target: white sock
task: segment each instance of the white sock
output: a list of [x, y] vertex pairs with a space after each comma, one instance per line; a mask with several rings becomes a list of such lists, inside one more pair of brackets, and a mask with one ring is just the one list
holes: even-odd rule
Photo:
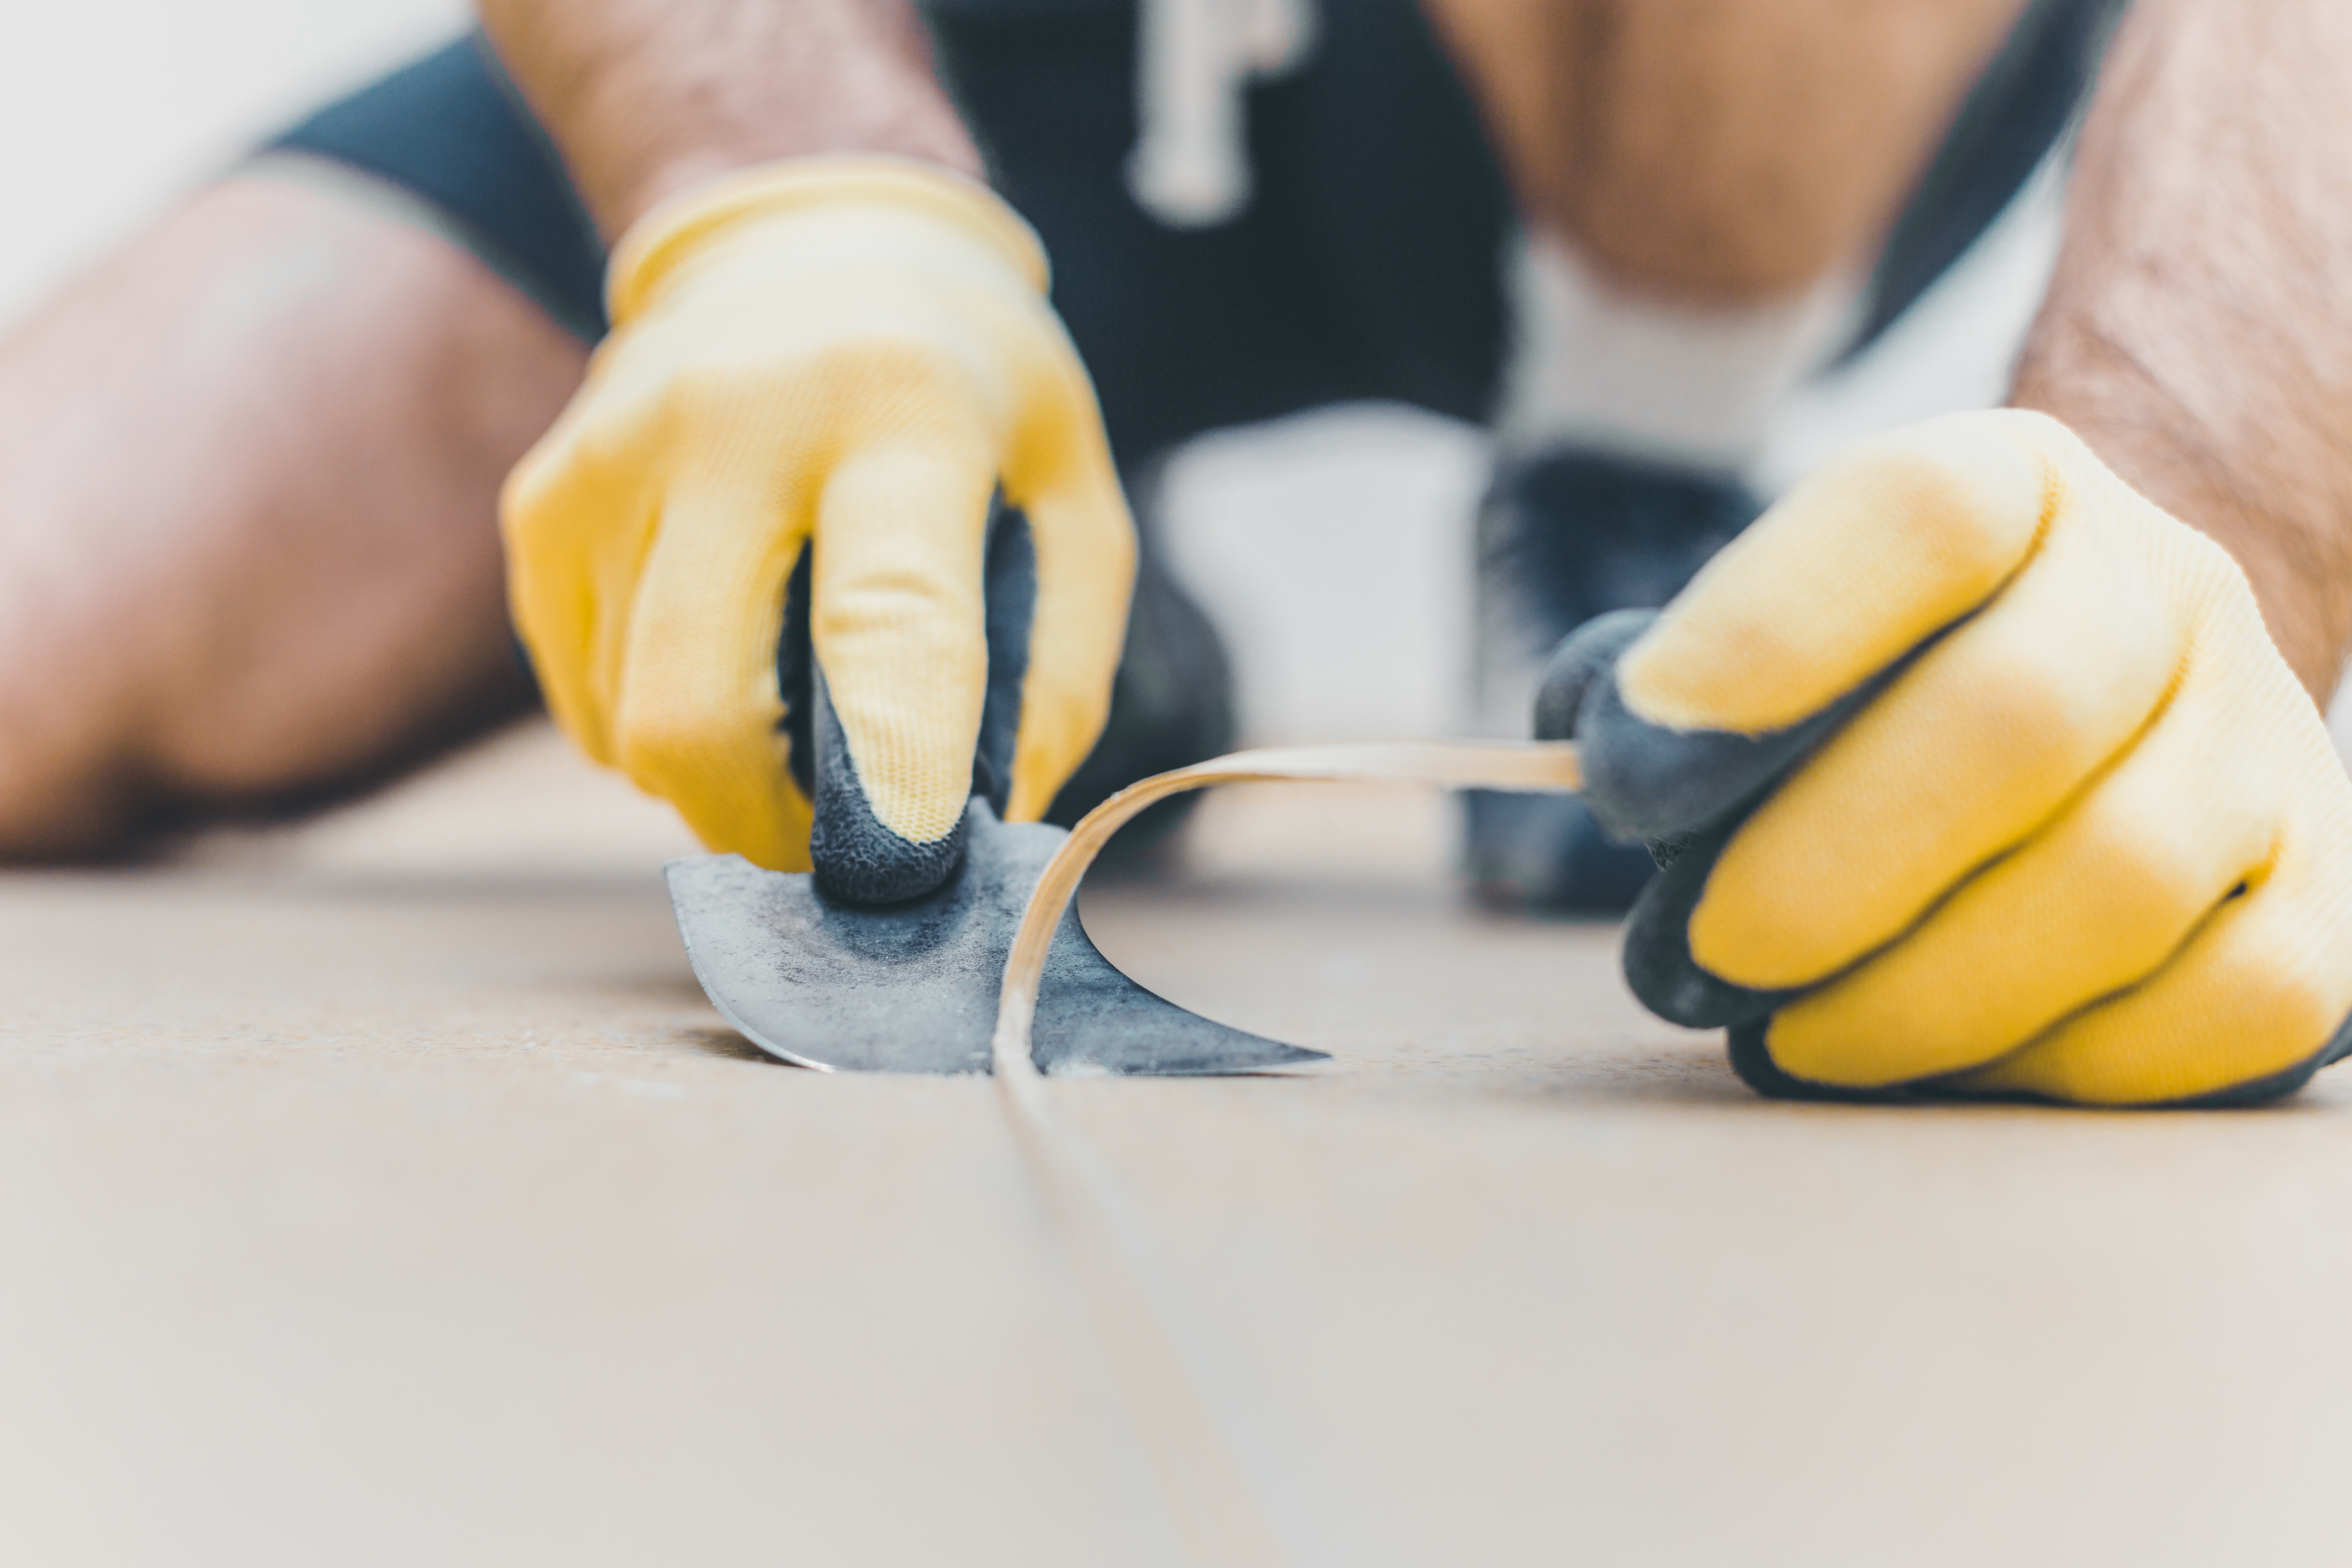
[[1517, 329], [1496, 422], [1498, 445], [1507, 456], [1564, 445], [1738, 476], [1759, 456], [1769, 422], [1792, 392], [1846, 342], [1863, 304], [1859, 278], [1837, 275], [1799, 296], [1761, 305], [1716, 310], [1662, 304], [1614, 287], [1558, 239], [1522, 231], [1507, 265]]

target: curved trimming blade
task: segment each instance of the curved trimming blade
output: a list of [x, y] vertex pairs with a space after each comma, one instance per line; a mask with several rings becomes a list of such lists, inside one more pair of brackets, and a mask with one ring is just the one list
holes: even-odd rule
[[[665, 868], [680, 931], [696, 973], [714, 1005], [755, 1046], [787, 1061], [822, 1069], [937, 1073], [988, 1072], [1003, 965], [1032, 888], [1067, 834], [1049, 826], [1000, 824], [983, 802], [972, 803], [963, 867], [936, 893], [900, 904], [872, 908], [828, 899], [807, 874], [768, 872], [734, 855], [679, 858]], [[1203, 1018], [1159, 996], [1120, 973], [1087, 939], [1073, 908], [1059, 921], [1040, 985], [1031, 1055], [1045, 1073], [1174, 1076], [1250, 1072], [1328, 1059], [1328, 1054], [1278, 1043]]]

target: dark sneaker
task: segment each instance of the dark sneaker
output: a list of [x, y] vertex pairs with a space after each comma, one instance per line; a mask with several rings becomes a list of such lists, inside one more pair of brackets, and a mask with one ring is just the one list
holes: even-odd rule
[[[1482, 505], [1477, 528], [1477, 700], [1481, 725], [1487, 733], [1527, 735], [1541, 663], [1559, 640], [1586, 621], [1614, 609], [1661, 606], [1761, 510], [1761, 502], [1735, 478], [1567, 449], [1513, 463], [1499, 470]], [[1466, 792], [1465, 872], [1478, 897], [1495, 903], [1585, 913], [1622, 913], [1654, 871], [1646, 849], [1609, 841], [1573, 796]]]

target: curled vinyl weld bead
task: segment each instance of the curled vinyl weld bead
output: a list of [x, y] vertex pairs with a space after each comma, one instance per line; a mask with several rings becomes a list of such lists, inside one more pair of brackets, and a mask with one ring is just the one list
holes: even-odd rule
[[1119, 827], [1158, 801], [1191, 790], [1234, 783], [1290, 781], [1423, 783], [1451, 788], [1485, 787], [1507, 790], [1574, 792], [1583, 782], [1576, 748], [1569, 742], [1495, 743], [1398, 742], [1273, 748], [1235, 753], [1150, 777], [1109, 797], [1081, 819], [1045, 868], [1032, 895], [1006, 963], [992, 1046], [993, 1068], [1002, 1079], [1036, 1072], [1030, 1052], [1030, 1033], [1039, 984], [1054, 931], [1087, 869]]

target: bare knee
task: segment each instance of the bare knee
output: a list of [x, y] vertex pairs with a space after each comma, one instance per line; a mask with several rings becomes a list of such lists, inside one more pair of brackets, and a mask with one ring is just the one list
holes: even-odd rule
[[1480, 101], [1530, 219], [1575, 243], [1590, 262], [1627, 289], [1704, 306], [1737, 306], [1795, 295], [1831, 272], [1857, 266], [1884, 236], [1969, 85], [2024, 8], [2024, 0], [1701, 0], [1673, 5], [1626, 5], [1625, 0], [1549, 0], [1498, 5], [1481, 0], [1424, 0]]
[[519, 703], [526, 689], [509, 640], [495, 511], [499, 480], [577, 384], [585, 352], [522, 297], [437, 235], [325, 185], [253, 176], [210, 188], [65, 294], [0, 350], [0, 854], [83, 852], [105, 847], [158, 811], [268, 804], [383, 772]]

